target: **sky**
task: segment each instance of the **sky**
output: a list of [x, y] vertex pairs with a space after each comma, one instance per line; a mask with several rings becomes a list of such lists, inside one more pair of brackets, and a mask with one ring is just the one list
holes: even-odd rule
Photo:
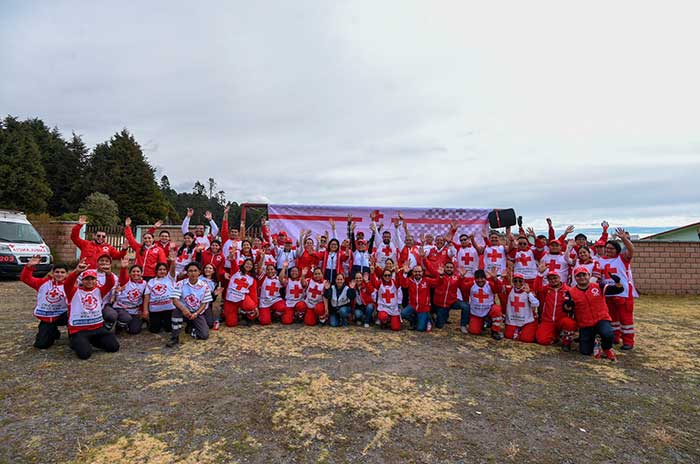
[[152, 165], [180, 191], [190, 191], [195, 181], [213, 177], [230, 200], [278, 203], [513, 208], [529, 223], [542, 226], [547, 215], [556, 223], [590, 227], [605, 219], [615, 226], [676, 226], [700, 220], [700, 61], [698, 57], [700, 2], [585, 2], [355, 1], [89, 2], [0, 0], [0, 114], [40, 118], [69, 136], [74, 130], [91, 148], [125, 127], [135, 135]]

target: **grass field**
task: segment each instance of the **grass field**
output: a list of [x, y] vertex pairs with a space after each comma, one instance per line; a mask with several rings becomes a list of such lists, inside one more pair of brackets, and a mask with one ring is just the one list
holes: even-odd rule
[[319, 462], [446, 462], [633, 463], [700, 462], [700, 299], [644, 297], [637, 302], [638, 347], [632, 353], [621, 353], [616, 365], [547, 347], [461, 335], [455, 322], [431, 334], [383, 332], [375, 328], [240, 327], [213, 332], [210, 341], [185, 340], [175, 352], [164, 348], [166, 337], [147, 334], [120, 337], [121, 351], [115, 354], [97, 352], [89, 361], [80, 361], [68, 347], [66, 332], [53, 348], [42, 352], [31, 347], [37, 323], [31, 313], [35, 292], [19, 282], [0, 282], [0, 364], [0, 438], [0, 462], [116, 463]]

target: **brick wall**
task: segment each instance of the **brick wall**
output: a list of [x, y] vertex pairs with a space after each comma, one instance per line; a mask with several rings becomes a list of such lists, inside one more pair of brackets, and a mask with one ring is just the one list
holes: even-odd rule
[[76, 248], [70, 238], [71, 229], [78, 222], [70, 221], [59, 221], [55, 222], [34, 222], [33, 225], [43, 238], [50, 248], [55, 261], [62, 263], [71, 263], [76, 261]]
[[635, 284], [639, 292], [649, 294], [700, 295], [700, 242], [634, 241], [635, 255], [632, 262], [632, 268]]

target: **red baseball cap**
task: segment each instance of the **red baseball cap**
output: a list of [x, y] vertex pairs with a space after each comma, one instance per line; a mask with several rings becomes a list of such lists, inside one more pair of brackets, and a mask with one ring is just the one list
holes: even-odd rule
[[514, 273], [513, 276], [513, 278], [517, 278], [524, 279], [524, 275], [521, 273]]
[[604, 247], [606, 244], [606, 242], [602, 240], [599, 240], [594, 243], [595, 248], [596, 247]]
[[366, 245], [367, 243], [364, 239], [361, 239], [357, 240], [357, 245]]
[[550, 245], [554, 243], [561, 244], [557, 239], [553, 239], [548, 242]]
[[559, 274], [555, 271], [548, 271], [545, 273], [546, 277], [555, 276], [559, 276]]
[[95, 269], [90, 269], [83, 271], [81, 274], [81, 279], [92, 278], [97, 278], [97, 273]]
[[574, 276], [575, 276], [582, 273], [589, 274], [590, 274], [587, 268], [583, 266], [579, 266], [574, 269]]
[[98, 260], [104, 257], [108, 258], [111, 262], [112, 260], [112, 256], [107, 253], [103, 253], [105, 254], [101, 254], [97, 259]]
[[285, 231], [281, 231], [276, 235], [281, 236], [285, 236], [287, 235]]
[[289, 244], [293, 243], [293, 240], [290, 238], [286, 238], [284, 242], [285, 243], [291, 243]]

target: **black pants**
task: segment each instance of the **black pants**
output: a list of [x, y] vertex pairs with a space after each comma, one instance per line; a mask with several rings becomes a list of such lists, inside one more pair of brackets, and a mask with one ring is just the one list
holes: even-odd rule
[[171, 332], [172, 328], [172, 323], [171, 319], [172, 315], [172, 310], [165, 310], [167, 311], [149, 312], [148, 328], [151, 333], [159, 333], [162, 329], [166, 332]]
[[601, 347], [605, 350], [612, 348], [613, 344], [613, 330], [610, 321], [602, 320], [597, 322], [594, 326], [579, 328], [579, 333], [580, 339], [579, 346], [580, 354], [589, 355], [593, 354], [594, 349], [595, 337], [598, 334], [601, 338]]
[[108, 352], [115, 352], [119, 350], [119, 342], [114, 334], [102, 327], [97, 329], [84, 331], [80, 331], [70, 336], [70, 345], [80, 359], [87, 359], [91, 357], [93, 347], [100, 348]]
[[64, 313], [51, 323], [40, 321], [38, 327], [38, 331], [35, 338], [34, 347], [41, 349], [49, 349], [60, 336], [60, 332], [57, 326], [65, 326], [67, 323], [67, 313]]

